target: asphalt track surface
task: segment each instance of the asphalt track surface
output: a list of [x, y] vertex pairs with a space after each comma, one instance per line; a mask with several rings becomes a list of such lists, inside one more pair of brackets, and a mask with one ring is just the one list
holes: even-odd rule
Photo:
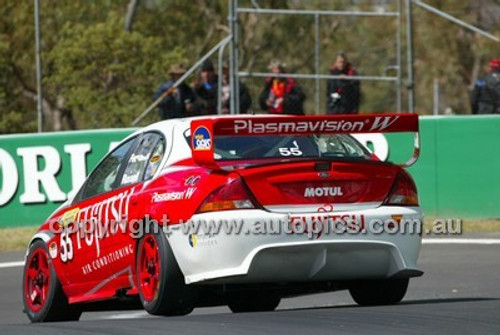
[[[248, 334], [252, 333], [295, 334], [468, 334], [500, 334], [500, 245], [451, 244], [423, 245], [419, 263], [420, 268], [425, 271], [425, 276], [411, 280], [409, 290], [403, 302], [395, 306], [359, 307], [354, 304], [347, 292], [335, 292], [282, 300], [278, 310], [273, 312], [233, 314], [226, 307], [198, 308], [189, 316], [164, 318], [148, 316], [144, 311], [104, 312], [85, 312], [79, 322], [30, 324], [22, 312], [21, 291], [22, 267], [0, 268], [0, 334], [87, 334], [168, 334], [172, 333], [193, 334]], [[0, 262], [19, 261], [23, 253], [0, 253]]]

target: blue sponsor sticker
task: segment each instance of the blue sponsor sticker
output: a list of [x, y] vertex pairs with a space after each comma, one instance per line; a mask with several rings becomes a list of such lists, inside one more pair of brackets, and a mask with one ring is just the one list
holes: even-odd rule
[[194, 132], [192, 136], [192, 144], [193, 150], [199, 151], [206, 150], [211, 150], [212, 146], [212, 137], [210, 131], [204, 126], [199, 126]]
[[190, 234], [188, 237], [188, 241], [190, 246], [193, 248], [195, 248], [197, 244], [197, 238], [196, 234]]

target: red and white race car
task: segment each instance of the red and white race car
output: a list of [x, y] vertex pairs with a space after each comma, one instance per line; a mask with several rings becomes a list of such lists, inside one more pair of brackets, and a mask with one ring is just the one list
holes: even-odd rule
[[125, 139], [102, 160], [88, 177], [76, 196], [58, 209], [41, 227], [30, 243], [26, 256], [23, 283], [23, 296], [25, 311], [31, 321], [77, 320], [85, 309], [100, 302], [114, 308], [140, 301], [149, 313], [157, 315], [180, 315], [189, 313], [194, 307], [227, 304], [233, 312], [274, 310], [283, 297], [319, 292], [348, 289], [356, 302], [362, 305], [398, 303], [405, 295], [410, 278], [423, 274], [416, 265], [421, 243], [420, 233], [401, 230], [403, 221], [420, 221], [422, 217], [414, 181], [402, 167], [381, 161], [349, 134], [391, 132], [414, 132], [418, 140], [418, 116], [410, 114], [382, 114], [378, 115], [313, 116], [217, 116], [163, 121], [139, 130]]

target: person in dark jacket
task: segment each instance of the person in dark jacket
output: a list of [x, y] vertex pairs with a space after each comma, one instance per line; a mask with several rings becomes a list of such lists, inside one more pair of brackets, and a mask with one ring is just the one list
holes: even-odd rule
[[490, 61], [490, 73], [477, 81], [476, 81], [471, 98], [471, 108], [473, 114], [500, 114], [500, 59]]
[[[222, 69], [223, 78], [222, 81], [223, 84], [222, 89], [222, 114], [230, 114], [230, 88], [229, 67], [227, 63], [224, 63]], [[251, 106], [252, 102], [252, 99], [248, 90], [248, 89], [244, 83], [240, 81], [239, 84], [239, 114], [246, 114]]]
[[[285, 114], [304, 115], [303, 106], [306, 97], [299, 86], [293, 78], [277, 77], [267, 78], [264, 88], [259, 97], [259, 103], [262, 110], [270, 113], [271, 114]], [[285, 73], [285, 65], [278, 60], [274, 60], [270, 63], [269, 68], [273, 73], [278, 74]]]
[[[195, 100], [196, 102], [196, 97], [192, 89], [187, 84], [183, 82], [175, 89], [170, 92], [161, 102], [158, 106], [160, 118], [164, 120], [168, 119], [185, 117], [194, 114], [196, 109]], [[167, 82], [161, 85], [154, 95], [152, 100], [156, 101], [162, 94], [171, 89], [176, 81], [186, 72], [184, 66], [180, 64], [175, 64], [170, 69], [170, 73], [171, 79]]]
[[[359, 112], [359, 108], [361, 97], [360, 84], [359, 80], [339, 79], [330, 79], [327, 84], [327, 114], [356, 114]], [[349, 62], [347, 56], [343, 53], [339, 53], [336, 57], [335, 62], [330, 69], [330, 74], [340, 76], [356, 76], [357, 74], [353, 67]]]
[[206, 60], [202, 65], [200, 74], [196, 81], [194, 85], [194, 90], [199, 99], [199, 102], [201, 110], [200, 112], [202, 115], [209, 114], [217, 114], [218, 85], [218, 77], [215, 72], [213, 64], [210, 60]]

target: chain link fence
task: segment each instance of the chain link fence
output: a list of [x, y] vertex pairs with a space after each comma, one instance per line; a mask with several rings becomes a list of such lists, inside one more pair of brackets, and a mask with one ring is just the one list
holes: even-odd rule
[[[255, 113], [262, 112], [277, 111], [272, 106], [274, 97], [284, 90], [286, 94], [293, 85], [303, 93], [305, 99], [292, 99], [297, 104], [304, 104], [291, 109], [292, 114], [299, 110], [303, 110], [305, 114], [393, 112], [401, 111], [401, 44], [400, 1], [383, 1], [379, 3], [356, 1], [342, 4], [319, 2], [316, 6], [291, 8], [287, 7], [266, 7], [241, 1], [238, 10], [238, 57], [240, 81], [248, 88], [253, 102], [251, 111]], [[274, 69], [268, 65], [278, 59], [284, 73], [281, 88], [277, 80], [271, 80]], [[340, 67], [336, 61], [339, 54], [344, 55], [344, 68]]]
[[168, 113], [162, 112], [166, 105], [165, 100], [181, 104], [182, 115], [227, 114], [231, 113], [229, 94], [232, 90], [229, 84], [231, 55], [236, 53], [239, 88], [235, 87], [239, 92], [235, 105], [240, 113], [271, 113], [319, 115], [327, 114], [390, 112], [401, 111], [401, 0], [376, 2], [368, 1], [351, 1], [339, 3], [321, 1], [304, 8], [304, 1], [286, 2], [280, 7], [279, 2], [266, 2], [268, 8], [255, 1], [241, 1], [234, 13], [237, 18], [233, 32], [237, 34], [237, 51], [231, 49], [231, 44], [223, 46], [209, 56], [211, 64], [210, 80], [204, 80], [206, 60], [193, 67], [190, 74], [184, 78], [184, 91], [191, 90], [195, 93], [193, 98], [179, 97], [179, 89], [174, 90], [160, 105], [160, 112], [164, 117], [171, 117]]

